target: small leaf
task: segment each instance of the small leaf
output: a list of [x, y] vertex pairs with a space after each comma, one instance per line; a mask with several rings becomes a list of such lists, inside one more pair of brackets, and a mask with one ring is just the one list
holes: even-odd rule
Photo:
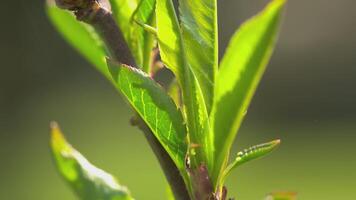
[[120, 185], [114, 177], [106, 172], [94, 166], [67, 142], [56, 123], [51, 123], [51, 135], [50, 144], [54, 160], [59, 171], [62, 176], [75, 192], [80, 199], [87, 200], [133, 200], [129, 192], [126, 187]]
[[155, 36], [151, 34], [155, 32], [155, 28], [151, 26], [155, 21], [155, 15], [154, 13], [156, 0], [141, 0], [135, 11], [132, 16], [131, 23], [134, 23], [133, 20], [140, 23], [144, 25], [144, 27], [140, 26], [137, 24], [133, 24], [133, 33], [131, 36], [132, 39], [136, 39], [138, 42], [138, 48], [142, 53], [142, 70], [147, 73], [150, 69], [151, 59], [151, 52], [153, 47], [155, 43], [154, 40]]
[[109, 68], [111, 72], [116, 88], [127, 98], [129, 102], [152, 131], [175, 163], [178, 169], [184, 172], [185, 155], [187, 150], [186, 138], [186, 130], [181, 112], [178, 109], [173, 101], [157, 83], [146, 74], [140, 70], [126, 65], [113, 63], [112, 61], [108, 61]]
[[213, 100], [213, 94], [214, 90], [213, 88], [215, 81], [215, 77], [218, 66], [218, 42], [217, 9], [217, 4], [216, 0], [179, 0], [179, 7], [182, 30], [182, 34], [188, 61], [193, 71], [197, 78], [202, 90], [208, 113], [210, 113]]
[[[215, 136], [215, 162], [213, 174], [213, 180], [217, 181], [227, 161], [229, 153], [237, 132], [247, 111], [249, 105], [253, 95], [269, 61], [275, 42], [281, 16], [281, 12], [285, 2], [284, 0], [273, 0], [262, 12], [245, 23], [241, 27], [234, 35], [221, 62], [221, 66], [219, 70], [216, 85], [214, 105], [211, 117], [211, 121]], [[222, 184], [216, 182], [214, 184]]]
[[84, 23], [77, 21], [74, 15], [67, 11], [61, 9], [53, 5], [47, 4], [47, 13], [52, 23], [55, 27], [72, 46], [77, 50], [89, 61], [102, 73], [107, 77], [110, 77], [107, 67], [105, 59], [106, 53], [105, 47], [99, 36], [92, 27]]
[[213, 145], [211, 136], [207, 110], [205, 104], [203, 94], [197, 79], [194, 75], [187, 61], [184, 49], [180, 26], [171, 0], [157, 0], [156, 5], [156, 12], [157, 34], [161, 58], [164, 63], [175, 75], [181, 88], [188, 131], [190, 143], [198, 147], [191, 150], [190, 152], [190, 158], [193, 169], [194, 168], [203, 163], [207, 165], [208, 169], [212, 169], [212, 165]]
[[270, 193], [265, 199], [266, 200], [296, 200], [297, 198], [297, 193], [293, 192], [272, 192], [274, 193]]
[[235, 168], [239, 166], [252, 160], [253, 160], [257, 159], [266, 155], [278, 147], [280, 143], [280, 140], [275, 140], [270, 142], [257, 145], [251, 147], [242, 151], [238, 152], [236, 157], [234, 161], [230, 164], [227, 167], [224, 172], [224, 177], [226, 178], [229, 173]]

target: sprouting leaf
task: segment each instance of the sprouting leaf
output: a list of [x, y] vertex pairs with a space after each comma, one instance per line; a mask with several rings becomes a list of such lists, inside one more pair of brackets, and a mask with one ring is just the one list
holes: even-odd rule
[[72, 46], [77, 50], [88, 60], [102, 73], [107, 77], [110, 77], [107, 67], [105, 59], [106, 53], [105, 47], [99, 36], [92, 27], [84, 23], [77, 21], [74, 15], [67, 11], [63, 10], [59, 8], [54, 5], [47, 4], [47, 13], [51, 21], [55, 27]]
[[261, 78], [271, 55], [275, 42], [282, 9], [285, 2], [284, 0], [273, 0], [262, 12], [245, 23], [241, 27], [234, 35], [222, 60], [217, 79], [215, 91], [214, 105], [211, 117], [211, 121], [215, 136], [215, 162], [213, 174], [213, 180], [217, 181], [218, 177], [221, 173], [228, 158], [229, 152], [241, 123], [249, 105], [252, 97]]
[[189, 135], [190, 143], [198, 147], [193, 149], [195, 151], [191, 154], [191, 162], [193, 167], [198, 167], [196, 166], [202, 163], [207, 165], [210, 170], [211, 168], [213, 149], [212, 140], [209, 128], [208, 114], [206, 109], [203, 95], [197, 80], [192, 71], [187, 61], [182, 39], [181, 32], [176, 14], [171, 0], [157, 0], [156, 5], [156, 14], [157, 34], [160, 53], [162, 60], [168, 68], [172, 70], [176, 77], [181, 87], [188, 131]]
[[230, 164], [227, 167], [224, 172], [224, 177], [228, 177], [226, 176], [235, 168], [249, 161], [257, 159], [266, 155], [278, 147], [280, 143], [280, 140], [275, 140], [270, 142], [257, 145], [251, 147], [242, 151], [238, 152], [236, 157], [234, 161]]
[[270, 193], [265, 199], [266, 200], [296, 200], [297, 198], [297, 193], [295, 192], [272, 192], [274, 193]]
[[[150, 69], [151, 59], [151, 52], [154, 45], [154, 37], [156, 36], [152, 35], [152, 33], [147, 31], [147, 26], [148, 28], [152, 27], [150, 25], [154, 24], [155, 15], [154, 14], [156, 0], [141, 0], [137, 8], [133, 14], [132, 19], [138, 23], [133, 25], [132, 27], [134, 28], [134, 33], [131, 37], [135, 40], [135, 37], [138, 42], [138, 48], [141, 53], [142, 51], [142, 70], [147, 73]], [[139, 24], [143, 24], [146, 25], [146, 29], [141, 26], [137, 26]]]
[[148, 71], [149, 59], [149, 52], [152, 48], [153, 44], [153, 36], [145, 31], [142, 27], [138, 25], [135, 21], [145, 24], [151, 24], [153, 20], [154, 14], [155, 0], [109, 0], [112, 8], [113, 14], [120, 29], [122, 31], [126, 41], [132, 52], [138, 65], [146, 72]]
[[178, 109], [173, 101], [158, 84], [147, 75], [140, 70], [126, 65], [113, 63], [112, 61], [108, 61], [109, 68], [111, 72], [114, 83], [116, 87], [128, 100], [133, 107], [150, 128], [175, 163], [178, 169], [184, 172], [184, 160], [187, 149], [186, 138], [186, 130], [181, 112]]
[[133, 200], [129, 192], [126, 187], [120, 185], [113, 176], [91, 164], [88, 160], [69, 144], [64, 137], [56, 123], [51, 123], [51, 132], [50, 145], [55, 163], [60, 173], [65, 180], [71, 187], [80, 199], [87, 200]]
[[218, 43], [217, 10], [217, 4], [216, 0], [179, 0], [179, 8], [182, 27], [182, 34], [188, 60], [200, 84], [203, 94], [208, 113], [210, 113], [213, 100], [214, 85], [218, 62]]

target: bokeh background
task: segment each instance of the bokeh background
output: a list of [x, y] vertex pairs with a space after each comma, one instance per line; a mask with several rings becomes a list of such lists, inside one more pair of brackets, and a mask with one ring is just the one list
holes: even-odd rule
[[[132, 112], [112, 86], [69, 46], [55, 31], [46, 17], [42, 0], [2, 1], [0, 16], [1, 23], [0, 34], [0, 200], [69, 200], [75, 197], [56, 172], [50, 156], [48, 145], [48, 125], [51, 120], [58, 121], [70, 142], [90, 160], [98, 166], [117, 176], [122, 184], [126, 184], [137, 199], [154, 200], [165, 199], [166, 182], [157, 162], [140, 131], [130, 126], [128, 120]], [[236, 151], [254, 144], [265, 142], [277, 138], [283, 139], [281, 147], [268, 157], [248, 164], [234, 171], [228, 181], [229, 193], [242, 200], [260, 200], [270, 191], [297, 191], [301, 200], [313, 200], [356, 199], [356, 149], [355, 145], [356, 139], [356, 0], [327, 1], [323, 0], [289, 0], [279, 41], [274, 55], [250, 108], [245, 121], [239, 133], [235, 147]], [[220, 51], [223, 52], [231, 35], [240, 24], [263, 8], [268, 0], [219, 0]]]

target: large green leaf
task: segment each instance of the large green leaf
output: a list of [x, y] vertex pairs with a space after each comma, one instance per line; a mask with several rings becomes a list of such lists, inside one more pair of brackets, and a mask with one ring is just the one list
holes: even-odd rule
[[156, 17], [158, 41], [161, 57], [166, 66], [173, 71], [181, 87], [186, 118], [190, 142], [195, 148], [190, 151], [191, 162], [194, 168], [202, 163], [208, 165], [209, 170], [211, 168], [213, 147], [209, 126], [208, 116], [202, 92], [197, 80], [189, 66], [184, 49], [181, 32], [176, 14], [171, 0], [157, 0], [156, 5]]
[[108, 63], [116, 88], [127, 98], [129, 102], [149, 127], [173, 160], [178, 168], [183, 172], [184, 170], [185, 155], [187, 151], [186, 136], [186, 130], [181, 112], [178, 109], [173, 101], [158, 84], [142, 71], [123, 64], [116, 64], [109, 60]]
[[120, 185], [114, 177], [106, 172], [98, 168], [93, 165], [67, 142], [56, 123], [52, 123], [51, 128], [51, 135], [50, 144], [54, 160], [59, 172], [68, 183], [80, 199], [87, 200], [133, 200], [129, 192], [126, 187]]
[[218, 64], [218, 43], [217, 10], [217, 4], [216, 0], [179, 0], [180, 17], [182, 26], [182, 34], [188, 61], [198, 80], [203, 93], [206, 106], [209, 114], [211, 109], [213, 98], [215, 76]]
[[150, 53], [149, 53], [153, 46], [152, 37], [149, 33], [145, 32], [142, 27], [135, 23], [135, 20], [141, 23], [146, 24], [151, 24], [154, 14], [155, 0], [110, 0], [111, 5], [113, 13], [118, 25], [122, 32], [132, 52], [139, 67], [143, 68], [147, 73], [149, 65]]
[[102, 73], [107, 77], [110, 77], [107, 67], [105, 59], [106, 54], [105, 47], [99, 36], [92, 27], [76, 20], [75, 16], [69, 12], [61, 9], [53, 5], [47, 4], [47, 13], [51, 21], [55, 27], [72, 46], [76, 49], [89, 61]]
[[218, 74], [215, 93], [214, 106], [211, 117], [211, 121], [215, 136], [215, 147], [216, 165], [214, 166], [213, 179], [216, 182], [218, 178], [227, 162], [229, 152], [235, 138], [237, 132], [246, 113], [252, 97], [263, 74], [272, 52], [276, 38], [279, 23], [282, 9], [285, 2], [284, 0], [273, 0], [261, 13], [245, 23], [234, 35], [228, 47], [225, 55], [222, 60], [220, 69]]

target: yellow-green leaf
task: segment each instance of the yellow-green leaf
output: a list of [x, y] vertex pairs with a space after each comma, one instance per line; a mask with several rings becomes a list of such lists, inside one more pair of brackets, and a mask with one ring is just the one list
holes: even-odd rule
[[232, 163], [228, 165], [224, 172], [224, 178], [226, 178], [231, 171], [235, 168], [243, 164], [248, 162], [262, 157], [266, 155], [278, 147], [280, 143], [280, 140], [275, 140], [270, 142], [257, 145], [251, 147], [242, 151], [238, 152], [237, 155], [235, 159]]
[[57, 124], [52, 122], [51, 127], [51, 132], [50, 145], [55, 163], [60, 174], [71, 187], [80, 199], [85, 200], [133, 200], [129, 192], [126, 187], [120, 185], [113, 176], [91, 164], [88, 160], [69, 144], [64, 137]]
[[215, 162], [213, 174], [213, 180], [217, 181], [218, 177], [221, 173], [227, 161], [229, 153], [237, 132], [246, 113], [252, 97], [263, 74], [272, 52], [275, 42], [281, 16], [281, 12], [285, 2], [284, 0], [273, 0], [262, 12], [245, 23], [241, 27], [234, 35], [228, 46], [227, 50], [222, 60], [220, 68], [218, 73], [215, 91], [214, 105], [211, 117], [211, 121], [215, 136]]
[[216, 0], [179, 0], [179, 7], [182, 30], [182, 34], [185, 48], [187, 52], [187, 59], [198, 80], [203, 93], [204, 98], [208, 113], [210, 113], [213, 100], [215, 77], [218, 65], [218, 38], [217, 15], [217, 4]]
[[191, 146], [195, 146], [197, 148], [192, 149], [190, 156], [193, 167], [203, 164], [207, 165], [209, 169], [211, 169], [213, 146], [209, 126], [208, 114], [206, 109], [203, 95], [197, 79], [194, 75], [188, 63], [184, 49], [180, 26], [171, 0], [157, 0], [156, 5], [156, 18], [158, 42], [160, 50], [160, 53], [162, 60], [167, 67], [173, 71], [181, 87], [187, 126]]

